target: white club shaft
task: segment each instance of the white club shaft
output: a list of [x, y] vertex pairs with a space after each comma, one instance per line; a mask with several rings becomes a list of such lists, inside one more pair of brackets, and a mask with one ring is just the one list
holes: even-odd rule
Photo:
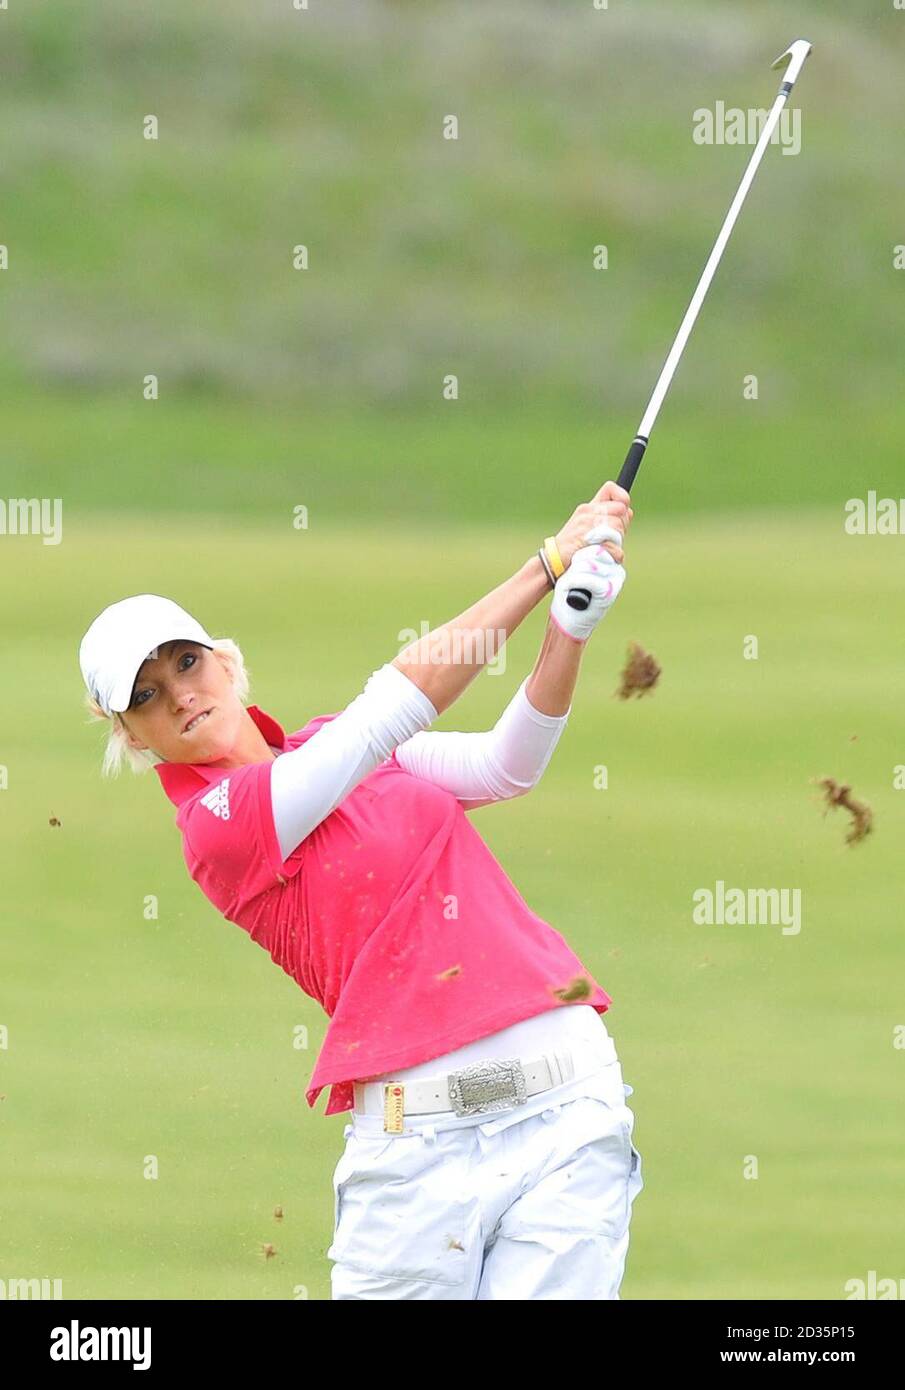
[[638, 430], [638, 435], [648, 439], [654, 424], [736, 221], [787, 100], [788, 93], [781, 91], [775, 101], [706, 265], [657, 382]]

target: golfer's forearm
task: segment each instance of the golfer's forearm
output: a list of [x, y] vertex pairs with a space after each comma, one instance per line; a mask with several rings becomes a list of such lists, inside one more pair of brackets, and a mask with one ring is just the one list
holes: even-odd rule
[[549, 618], [538, 660], [524, 690], [529, 700], [538, 712], [549, 715], [560, 716], [569, 712], [585, 646], [564, 634]]
[[549, 585], [540, 559], [534, 555], [513, 575], [451, 621], [438, 627], [406, 647], [392, 663], [426, 694], [439, 713], [449, 707], [463, 692], [486, 663], [498, 654], [503, 644], [521, 622], [549, 592]]

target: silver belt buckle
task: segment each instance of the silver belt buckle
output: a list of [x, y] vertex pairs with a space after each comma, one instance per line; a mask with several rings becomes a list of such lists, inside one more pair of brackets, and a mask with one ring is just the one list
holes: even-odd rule
[[457, 1116], [504, 1110], [526, 1102], [527, 1096], [526, 1079], [519, 1059], [488, 1059], [448, 1074], [449, 1096]]

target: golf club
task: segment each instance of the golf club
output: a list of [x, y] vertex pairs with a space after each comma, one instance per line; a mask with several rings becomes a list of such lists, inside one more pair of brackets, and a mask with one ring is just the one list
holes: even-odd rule
[[[799, 38], [771, 65], [775, 69], [785, 68], [784, 79], [722, 227], [664, 365], [618, 478], [619, 485], [630, 491], [647, 447], [652, 429], [731, 233], [789, 95], [812, 48], [808, 41]], [[587, 589], [573, 588], [567, 595], [567, 604], [578, 610], [587, 609], [591, 596]]]

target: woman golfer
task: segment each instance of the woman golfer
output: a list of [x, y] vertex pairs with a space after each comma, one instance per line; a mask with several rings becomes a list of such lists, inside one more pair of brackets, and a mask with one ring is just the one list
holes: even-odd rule
[[[342, 713], [317, 717], [291, 735], [257, 705], [244, 705], [249, 686], [240, 650], [229, 639], [213, 639], [187, 612], [165, 597], [142, 594], [115, 603], [96, 618], [81, 641], [80, 662], [92, 714], [111, 723], [103, 771], [153, 766], [173, 803], [189, 874], [226, 918], [244, 928], [331, 1019], [305, 1095], [310, 1106], [329, 1084], [328, 1114], [352, 1110], [334, 1180], [334, 1236], [330, 1249], [333, 1299], [616, 1299], [624, 1269], [632, 1202], [643, 1184], [619, 1059], [601, 1016], [612, 1002], [555, 929], [530, 910], [468, 819], [466, 811], [525, 793], [538, 783], [567, 721], [584, 645], [623, 587], [622, 541], [632, 515], [627, 492], [610, 482], [508, 580], [376, 671]], [[554, 592], [538, 662], [491, 730], [477, 733], [423, 731], [465, 691], [489, 656], [485, 637], [507, 637], [552, 587]], [[579, 613], [565, 602], [570, 586], [588, 590], [591, 604]]]

